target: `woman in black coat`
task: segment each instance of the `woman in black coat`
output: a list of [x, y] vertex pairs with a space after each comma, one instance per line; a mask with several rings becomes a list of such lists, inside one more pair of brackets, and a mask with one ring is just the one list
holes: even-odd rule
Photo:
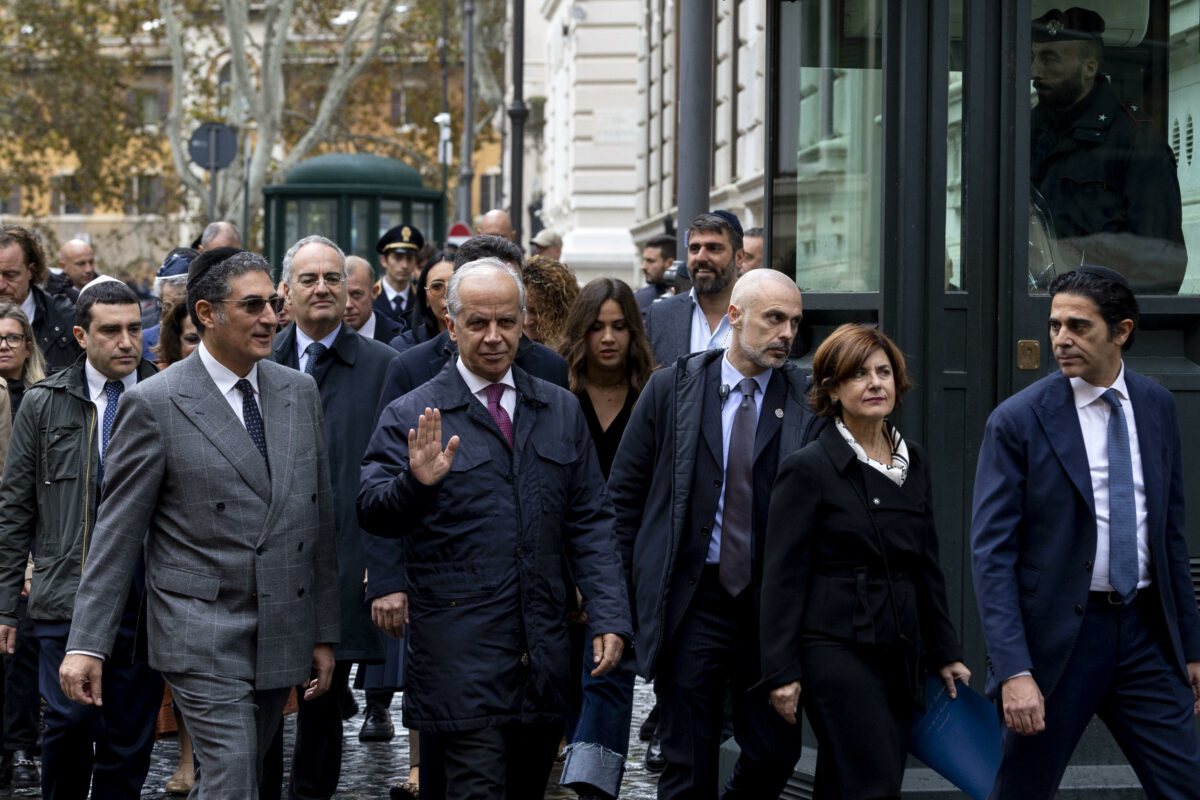
[[818, 414], [831, 419], [817, 440], [784, 460], [773, 490], [765, 546], [761, 612], [764, 684], [772, 689], [772, 705], [792, 723], [802, 702], [819, 743], [815, 798], [899, 798], [913, 710], [923, 704], [925, 671], [938, 672], [954, 698], [956, 680], [970, 680], [949, 615], [934, 526], [929, 469], [924, 450], [903, 439], [887, 419], [909, 387], [903, 356], [890, 339], [874, 328], [851, 324], [840, 326], [820, 347], [814, 357], [810, 404]]

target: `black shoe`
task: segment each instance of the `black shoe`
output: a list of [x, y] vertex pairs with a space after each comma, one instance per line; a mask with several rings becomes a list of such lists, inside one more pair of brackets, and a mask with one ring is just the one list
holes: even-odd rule
[[31, 788], [40, 786], [40, 774], [37, 764], [27, 752], [22, 750], [15, 750], [12, 755], [12, 761], [11, 784], [12, 788]]
[[359, 733], [359, 741], [390, 741], [394, 736], [395, 732], [389, 709], [371, 705], [367, 705], [364, 721]]
[[650, 738], [646, 753], [644, 765], [647, 771], [656, 774], [661, 773], [665, 768], [667, 762], [663, 754], [661, 738], [656, 731]]
[[578, 792], [578, 800], [614, 800], [613, 796], [594, 788], [583, 790]]
[[340, 700], [340, 708], [343, 721], [347, 721], [354, 717], [359, 711], [359, 707], [354, 696], [353, 692], [348, 685], [342, 687], [342, 692]]
[[656, 704], [641, 725], [639, 729], [638, 737], [640, 741], [649, 741], [653, 735], [658, 724], [659, 712], [659, 706]]

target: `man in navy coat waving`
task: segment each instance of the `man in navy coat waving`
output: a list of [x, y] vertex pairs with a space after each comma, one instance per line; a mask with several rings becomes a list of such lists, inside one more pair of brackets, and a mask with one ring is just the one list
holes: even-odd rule
[[1183, 528], [1184, 510], [1180, 436], [1174, 401], [1167, 389], [1124, 366], [1121, 354], [1133, 344], [1139, 305], [1124, 277], [1110, 268], [1086, 265], [1053, 279], [1049, 337], [1061, 369], [1003, 402], [990, 416], [978, 461], [972, 528], [974, 581], [988, 652], [987, 692], [1002, 700], [1005, 722], [1004, 759], [991, 797], [1027, 800], [1052, 797], [1083, 730], [1095, 714], [1107, 724], [1151, 797], [1197, 797], [1200, 748], [1192, 717], [1200, 707], [1200, 615], [1193, 592]]
[[569, 647], [565, 617], [564, 554], [596, 635], [592, 641], [597, 676], [615, 667], [632, 630], [607, 493], [585, 419], [573, 395], [514, 366], [524, 306], [524, 288], [517, 273], [494, 258], [466, 264], [453, 275], [448, 290], [448, 318], [459, 353], [432, 380], [386, 406], [364, 457], [358, 507], [362, 527], [372, 534], [401, 538], [407, 580], [409, 661], [406, 665], [405, 727], [421, 730], [422, 789], [437, 797], [449, 784], [457, 797], [524, 798], [542, 797], [563, 729], [567, 703]]

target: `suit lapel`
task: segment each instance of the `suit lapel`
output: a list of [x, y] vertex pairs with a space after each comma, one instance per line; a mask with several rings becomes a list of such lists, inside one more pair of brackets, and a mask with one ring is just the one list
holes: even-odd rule
[[248, 486], [265, 502], [269, 503], [271, 498], [271, 481], [266, 465], [242, 423], [238, 419], [226, 399], [219, 393], [215, 384], [205, 368], [199, 356], [186, 359], [174, 368], [182, 371], [173, 400], [179, 409], [212, 443], [232, 465]]
[[[1144, 388], [1141, 376], [1126, 368], [1125, 377], [1135, 417], [1146, 498], [1147, 511], [1153, 517], [1157, 517], [1156, 509], [1166, 507], [1165, 493], [1169, 484], [1169, 477], [1163, 474], [1165, 465], [1162, 456], [1166, 445], [1153, 398]], [[1150, 531], [1162, 525], [1162, 520], [1150, 519]]]
[[704, 380], [703, 405], [701, 428], [702, 434], [717, 465], [723, 470], [724, 460], [722, 426], [722, 409], [723, 401], [720, 393], [721, 381], [721, 366], [722, 358], [715, 358], [707, 365]]
[[686, 354], [691, 352], [691, 323], [695, 302], [686, 294], [686, 301], [679, 301], [675, 319], [671, 321], [670, 328], [675, 334], [676, 353]]
[[786, 400], [786, 382], [782, 374], [777, 370], [772, 369], [760, 412], [756, 431], [753, 455], [753, 462], [756, 462], [764, 449], [777, 434], [782, 425], [783, 411]]
[[274, 362], [299, 370], [298, 357], [296, 350], [296, 328], [294, 322], [277, 335], [273, 350], [273, 358]]
[[1095, 506], [1091, 483], [1090, 468], [1074, 398], [1068, 379], [1060, 373], [1047, 385], [1040, 402], [1033, 407], [1047, 439], [1069, 478], [1085, 501], [1091, 513], [1095, 517]]
[[258, 374], [260, 396], [262, 403], [268, 455], [271, 467], [270, 507], [264, 531], [270, 528], [282, 505], [291, 483], [294, 445], [300, 432], [297, 422], [292, 377], [284, 371], [267, 369], [270, 365], [260, 363]]

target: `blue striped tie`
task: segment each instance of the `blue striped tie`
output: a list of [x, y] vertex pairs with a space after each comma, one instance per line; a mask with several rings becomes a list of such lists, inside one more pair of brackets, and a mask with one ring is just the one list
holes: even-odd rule
[[106, 399], [106, 406], [102, 421], [101, 459], [97, 477], [99, 486], [103, 486], [103, 477], [107, 458], [112, 426], [124, 385], [121, 381], [110, 381], [105, 382], [104, 388]]
[[304, 351], [307, 358], [304, 370], [306, 374], [313, 375], [319, 358], [327, 350], [326, 346], [319, 342], [311, 342]]
[[1115, 389], [1110, 388], [1101, 396], [1111, 407], [1108, 425], [1109, 501], [1109, 582], [1127, 604], [1136, 596], [1139, 575], [1136, 508], [1128, 428], [1119, 395]]

